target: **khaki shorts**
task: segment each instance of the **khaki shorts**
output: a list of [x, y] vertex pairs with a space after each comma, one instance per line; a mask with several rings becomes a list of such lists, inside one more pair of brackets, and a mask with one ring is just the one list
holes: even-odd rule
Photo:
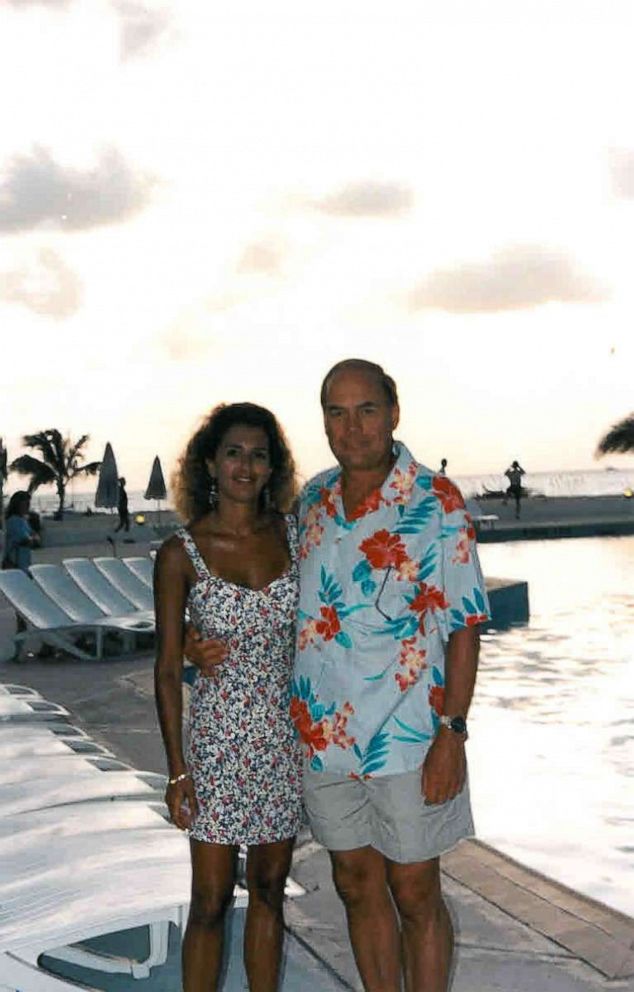
[[435, 858], [451, 849], [461, 840], [474, 835], [468, 781], [458, 796], [440, 805], [426, 805], [421, 792], [421, 769], [394, 775], [377, 776], [364, 781], [326, 772], [320, 773], [305, 768], [303, 782], [305, 806], [315, 839], [330, 851], [347, 851], [370, 845], [391, 860], [400, 863], [417, 863]]

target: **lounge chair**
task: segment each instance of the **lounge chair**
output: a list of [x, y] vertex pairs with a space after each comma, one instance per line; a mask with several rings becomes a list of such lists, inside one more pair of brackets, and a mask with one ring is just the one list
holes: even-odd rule
[[16, 784], [22, 782], [30, 783], [38, 779], [54, 779], [64, 775], [75, 778], [83, 778], [118, 771], [135, 771], [128, 765], [111, 755], [78, 755], [67, 748], [66, 753], [56, 754], [23, 755], [19, 762], [0, 762], [0, 786]]
[[107, 800], [116, 800], [120, 801], [135, 800], [157, 801], [161, 796], [165, 786], [165, 777], [153, 773], [130, 770], [102, 772], [69, 777], [68, 772], [59, 769], [56, 775], [0, 785], [0, 817], [28, 813], [50, 807]]
[[123, 596], [97, 568], [92, 560], [85, 558], [73, 558], [63, 560], [63, 565], [77, 584], [90, 599], [106, 614], [110, 616], [130, 616], [135, 615], [140, 618], [153, 621], [154, 614], [152, 610], [138, 610], [127, 597]]
[[50, 723], [19, 723], [14, 722], [0, 724], [0, 769], [3, 762], [39, 755], [50, 755], [76, 754], [114, 756], [111, 752], [82, 733], [71, 733], [78, 728], [70, 728], [68, 733], [53, 731]]
[[70, 716], [68, 710], [58, 704], [41, 699], [0, 695], [0, 723], [17, 722], [49, 721], [51, 720], [58, 721]]
[[10, 683], [0, 683], [0, 695], [6, 695], [18, 697], [23, 697], [35, 699], [41, 699], [42, 697], [38, 691], [26, 686]]
[[[85, 623], [76, 622], [43, 592], [41, 588], [24, 573], [18, 569], [0, 572], [0, 589], [14, 609], [26, 622], [27, 630], [14, 636], [17, 653], [26, 639], [34, 633], [45, 643], [83, 660], [100, 659], [103, 655], [103, 634], [113, 630], [124, 635], [125, 647], [134, 644], [134, 633], [146, 630], [150, 632], [154, 629], [153, 623], [138, 615], [138, 623], [124, 629], [105, 616]], [[76, 643], [76, 638], [89, 633], [95, 637], [95, 654]]]
[[143, 582], [151, 589], [153, 588], [154, 561], [149, 557], [142, 557], [130, 557], [121, 559], [127, 567], [131, 571]]
[[[61, 810], [48, 810], [26, 816], [12, 816], [0, 822], [0, 853], [6, 866], [0, 891], [0, 986], [27, 992], [77, 992], [77, 983], [54, 975], [37, 963], [42, 955], [107, 972], [123, 972], [139, 978], [148, 976], [150, 968], [165, 961], [169, 921], [183, 928], [189, 898], [190, 874], [187, 837], [165, 823], [159, 811], [143, 803], [117, 804], [101, 803]], [[150, 951], [143, 961], [102, 955], [76, 944], [91, 938], [140, 926], [150, 927]]]
[[95, 566], [122, 595], [131, 601], [136, 609], [141, 610], [153, 611], [154, 607], [153, 594], [146, 584], [139, 578], [118, 558], [106, 557], [98, 557], [93, 559]]
[[50, 564], [31, 565], [30, 571], [37, 584], [73, 621], [85, 624], [98, 624], [119, 633], [134, 632], [153, 632], [154, 625], [151, 619], [139, 617], [138, 610], [128, 606], [127, 614], [121, 616], [105, 615], [103, 611], [79, 586], [63, 566]]

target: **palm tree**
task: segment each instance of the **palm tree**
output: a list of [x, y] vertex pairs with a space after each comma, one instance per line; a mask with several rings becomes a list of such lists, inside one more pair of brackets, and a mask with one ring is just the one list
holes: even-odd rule
[[610, 429], [599, 442], [596, 454], [598, 456], [609, 453], [623, 453], [634, 452], [634, 413], [631, 414], [615, 424]]
[[69, 438], [63, 438], [60, 432], [54, 428], [31, 435], [25, 435], [22, 439], [24, 446], [38, 451], [43, 455], [41, 459], [28, 455], [19, 456], [9, 465], [9, 470], [31, 477], [27, 490], [32, 493], [41, 485], [52, 484], [56, 486], [59, 504], [54, 518], [63, 519], [66, 486], [77, 475], [94, 475], [99, 471], [100, 462], [92, 462], [82, 466], [85, 456], [83, 449], [89, 440], [89, 434], [82, 435], [75, 443]]

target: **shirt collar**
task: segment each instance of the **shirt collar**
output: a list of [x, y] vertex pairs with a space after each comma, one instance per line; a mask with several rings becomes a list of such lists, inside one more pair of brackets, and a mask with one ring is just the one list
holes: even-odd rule
[[[408, 503], [411, 497], [414, 483], [418, 469], [418, 465], [410, 452], [402, 442], [393, 440], [393, 449], [396, 459], [383, 484], [372, 492], [360, 506], [357, 514], [347, 521], [350, 525], [368, 515], [396, 502], [401, 504]], [[332, 493], [339, 506], [343, 517], [343, 506], [341, 492], [341, 468], [332, 484]]]

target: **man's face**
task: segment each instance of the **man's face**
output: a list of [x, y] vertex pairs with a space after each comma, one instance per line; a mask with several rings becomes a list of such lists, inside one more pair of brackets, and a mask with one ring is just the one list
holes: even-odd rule
[[362, 370], [344, 370], [334, 375], [328, 387], [324, 411], [324, 424], [330, 447], [341, 466], [349, 471], [378, 469], [390, 461], [392, 441], [392, 432], [398, 424], [399, 408], [390, 404], [378, 377]]

